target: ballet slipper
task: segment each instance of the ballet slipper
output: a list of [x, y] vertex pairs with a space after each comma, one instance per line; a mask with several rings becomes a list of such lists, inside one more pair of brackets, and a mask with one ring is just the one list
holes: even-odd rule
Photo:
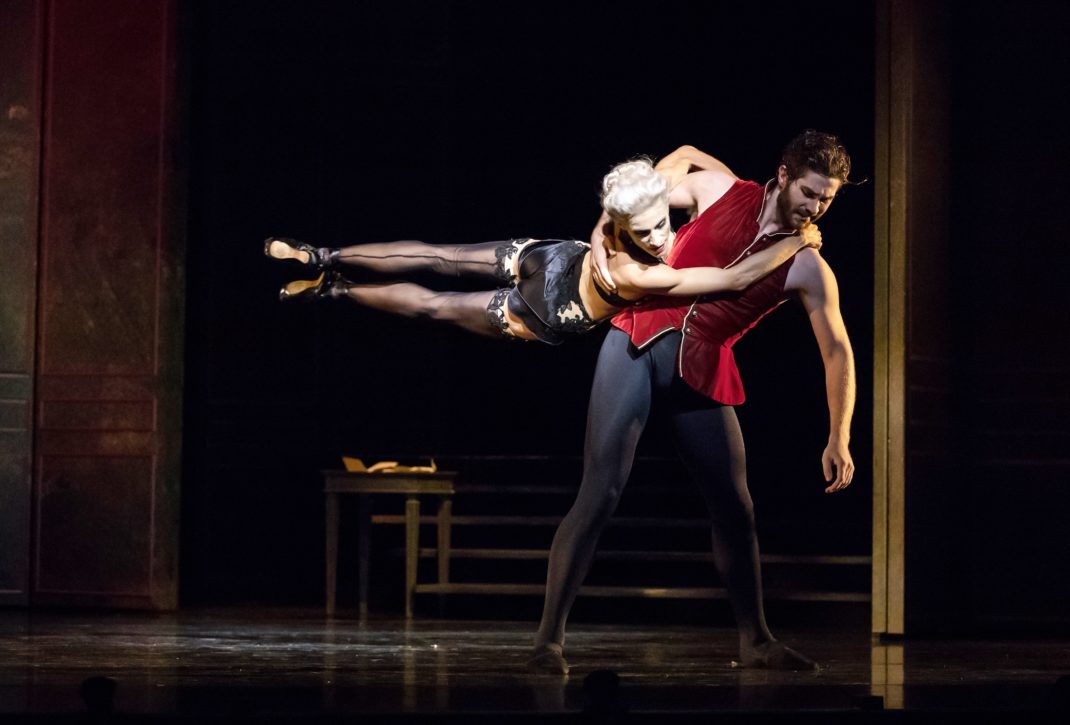
[[305, 301], [310, 301], [336, 297], [344, 288], [344, 282], [337, 272], [325, 272], [315, 279], [309, 280], [295, 280], [282, 287], [279, 292], [280, 301], [299, 299]]
[[528, 669], [534, 673], [556, 675], [568, 675], [570, 666], [563, 656], [563, 650], [562, 645], [551, 643], [536, 646], [527, 662]]
[[310, 245], [291, 238], [275, 237], [268, 237], [264, 243], [264, 254], [270, 258], [281, 260], [292, 260], [320, 271], [329, 268], [333, 264], [336, 251], [330, 248], [316, 248]]
[[741, 650], [740, 660], [731, 663], [735, 667], [758, 669], [804, 671], [817, 671], [821, 669], [815, 661], [778, 641], [771, 641]]

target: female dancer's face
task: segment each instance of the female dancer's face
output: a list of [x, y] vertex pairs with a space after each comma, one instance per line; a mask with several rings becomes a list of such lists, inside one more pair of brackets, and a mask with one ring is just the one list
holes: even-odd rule
[[620, 225], [635, 243], [651, 255], [662, 258], [670, 251], [675, 235], [671, 227], [669, 219], [669, 206], [667, 201], [654, 203], [622, 221]]

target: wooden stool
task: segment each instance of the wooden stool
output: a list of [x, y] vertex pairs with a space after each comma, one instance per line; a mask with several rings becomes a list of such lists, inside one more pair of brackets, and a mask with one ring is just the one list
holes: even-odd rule
[[416, 586], [419, 549], [420, 495], [438, 495], [440, 499], [437, 516], [437, 541], [438, 580], [441, 585], [449, 582], [450, 522], [456, 472], [442, 471], [431, 473], [359, 473], [340, 470], [323, 471], [326, 502], [326, 609], [328, 617], [335, 615], [336, 601], [339, 514], [339, 497], [344, 494], [357, 494], [359, 504], [358, 529], [359, 564], [358, 571], [359, 612], [362, 617], [367, 614], [368, 576], [370, 558], [371, 500], [375, 494], [405, 495], [405, 616], [411, 619], [413, 611], [413, 594]]

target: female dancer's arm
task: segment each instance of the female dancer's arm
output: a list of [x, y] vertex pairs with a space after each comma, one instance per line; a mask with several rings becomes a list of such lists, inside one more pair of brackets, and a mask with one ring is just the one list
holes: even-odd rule
[[[683, 145], [660, 160], [654, 168], [667, 179], [670, 189], [670, 206], [674, 208], [685, 208], [690, 210], [693, 218], [697, 212], [698, 198], [710, 196], [717, 198], [729, 188], [737, 177], [723, 162], [691, 145]], [[608, 248], [604, 229], [610, 221], [609, 215], [603, 210], [591, 234], [591, 267], [593, 274], [604, 289], [615, 292], [617, 287], [609, 268], [609, 260], [616, 252]], [[714, 172], [705, 176], [713, 179], [703, 179], [702, 192], [698, 194], [690, 185], [681, 183], [693, 170]]]
[[800, 250], [806, 247], [821, 248], [820, 235], [816, 228], [811, 226], [799, 234], [788, 237], [728, 268], [706, 267], [675, 269], [666, 265], [647, 266], [636, 263], [622, 266], [618, 275], [624, 285], [646, 292], [679, 296], [690, 296], [727, 291], [741, 291], [768, 274], [784, 263]]

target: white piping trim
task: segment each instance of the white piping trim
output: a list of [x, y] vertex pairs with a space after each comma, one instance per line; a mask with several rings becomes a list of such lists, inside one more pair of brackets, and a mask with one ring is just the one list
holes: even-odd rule
[[701, 301], [701, 297], [697, 297], [689, 308], [684, 318], [681, 328], [681, 340], [678, 349], [678, 375], [683, 380], [683, 370], [682, 366], [683, 358], [683, 350], [687, 337], [688, 319], [692, 316], [694, 309]]
[[768, 199], [771, 185], [775, 184], [775, 177], [765, 183], [762, 203], [757, 216], [756, 215], [755, 221], [759, 223]]
[[[796, 229], [791, 231], [774, 232], [758, 235], [734, 260], [724, 267], [726, 269], [738, 264], [754, 245], [763, 239], [771, 239], [777, 236], [789, 236], [795, 233]], [[755, 218], [755, 222], [759, 224], [769, 197], [770, 187], [776, 182], [775, 178], [767, 181], [764, 186], [765, 190], [763, 194], [762, 201], [758, 214]]]
[[657, 332], [640, 345], [636, 345], [636, 350], [643, 350], [650, 346], [654, 342], [661, 337], [670, 332], [675, 331], [676, 328], [668, 327]]

